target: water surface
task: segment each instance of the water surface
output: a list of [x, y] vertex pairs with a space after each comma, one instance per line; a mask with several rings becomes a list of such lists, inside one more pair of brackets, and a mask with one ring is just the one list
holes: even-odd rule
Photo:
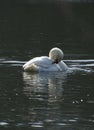
[[24, 61], [13, 61], [1, 60], [0, 63], [0, 107], [0, 127], [3, 128], [35, 128], [40, 129], [38, 128], [45, 129], [59, 129], [63, 128], [67, 130], [79, 129], [80, 130], [85, 128], [85, 129], [89, 130], [89, 129], [93, 130], [94, 126], [94, 111], [93, 113], [94, 105], [94, 101], [93, 90], [94, 78], [93, 80], [94, 74], [94, 61], [93, 59], [91, 60], [65, 60], [66, 64], [72, 69], [68, 72], [60, 73], [53, 72], [45, 73], [46, 72], [38, 73], [31, 73], [23, 72], [22, 67], [22, 65], [26, 62]]

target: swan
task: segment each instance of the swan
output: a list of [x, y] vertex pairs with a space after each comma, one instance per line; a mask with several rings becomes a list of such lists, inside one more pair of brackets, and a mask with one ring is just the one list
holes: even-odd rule
[[47, 56], [36, 57], [30, 60], [23, 65], [24, 72], [25, 71], [29, 71], [27, 72], [32, 71], [36, 72], [45, 71], [66, 71], [68, 68], [68, 66], [62, 61], [64, 56], [64, 54], [62, 50], [56, 47], [54, 48], [52, 48], [49, 53], [49, 57]]

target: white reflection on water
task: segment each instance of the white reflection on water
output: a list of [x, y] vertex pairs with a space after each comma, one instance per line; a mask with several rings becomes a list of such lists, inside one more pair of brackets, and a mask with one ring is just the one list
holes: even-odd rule
[[33, 127], [45, 127], [43, 126], [47, 125], [49, 126], [50, 124], [53, 125], [54, 130], [55, 129], [54, 124], [55, 126], [57, 121], [61, 120], [60, 111], [60, 104], [58, 103], [62, 102], [63, 96], [63, 90], [65, 82], [67, 79], [67, 74], [65, 73], [49, 72], [51, 73], [44, 72], [40, 73], [36, 73], [32, 74], [32, 73], [23, 72], [23, 78], [25, 86], [24, 87], [24, 94], [26, 94], [30, 100], [30, 101], [32, 104], [28, 109], [29, 115], [31, 115], [30, 118], [30, 124]]
[[63, 91], [63, 87], [64, 83], [66, 80], [66, 78], [67, 74], [65, 73], [50, 72], [50, 73], [45, 72], [41, 73], [35, 73], [33, 74], [25, 72], [23, 74], [23, 79], [25, 84], [24, 91], [24, 92], [32, 98], [33, 98], [32, 93], [34, 96], [34, 93], [38, 93], [41, 94], [36, 96], [40, 96], [42, 94], [46, 94], [44, 95], [49, 97], [48, 98], [49, 102], [51, 102], [51, 100], [55, 100], [59, 99], [62, 95]]

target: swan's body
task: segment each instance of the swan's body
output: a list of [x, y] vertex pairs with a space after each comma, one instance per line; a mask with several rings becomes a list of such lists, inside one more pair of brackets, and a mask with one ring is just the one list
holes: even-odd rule
[[61, 60], [63, 57], [63, 52], [58, 48], [54, 48], [50, 51], [49, 56], [50, 57], [45, 56], [37, 57], [32, 59], [23, 65], [24, 70], [27, 71], [33, 71], [37, 72], [44, 71], [66, 71], [68, 68], [66, 64]]

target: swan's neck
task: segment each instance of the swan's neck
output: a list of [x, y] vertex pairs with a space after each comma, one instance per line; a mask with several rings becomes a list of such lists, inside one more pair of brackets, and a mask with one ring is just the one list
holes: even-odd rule
[[62, 61], [61, 60], [58, 64], [60, 67], [62, 71], [64, 71], [68, 69], [68, 66]]

